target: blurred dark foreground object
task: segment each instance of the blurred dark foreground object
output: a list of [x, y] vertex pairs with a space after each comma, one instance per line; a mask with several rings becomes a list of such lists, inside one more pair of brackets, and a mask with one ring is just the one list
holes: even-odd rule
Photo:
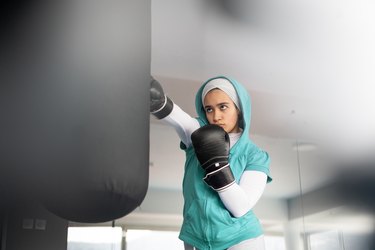
[[12, 201], [22, 196], [38, 199], [53, 213], [68, 220], [80, 222], [101, 222], [114, 220], [131, 212], [143, 201], [148, 187], [149, 113], [150, 54], [150, 0], [122, 1], [118, 0], [100, 1], [79, 1], [75, 0], [57, 1], [40, 0], [28, 1], [15, 0], [1, 2], [0, 111], [1, 116], [0, 129], [0, 199], [10, 196]]
[[365, 164], [351, 166], [346, 168], [337, 176], [336, 183], [336, 187], [338, 194], [345, 204], [353, 208], [362, 209], [375, 214], [375, 163], [363, 163]]
[[[349, 208], [356, 212], [361, 213], [370, 214], [374, 219], [375, 215], [375, 163], [372, 161], [368, 161], [362, 164], [352, 164], [348, 167], [346, 166], [342, 172], [338, 175], [334, 186], [336, 193], [338, 197], [334, 197], [341, 200], [344, 205]], [[370, 243], [369, 242], [370, 249], [375, 249], [375, 231], [373, 231], [371, 236], [369, 237]]]

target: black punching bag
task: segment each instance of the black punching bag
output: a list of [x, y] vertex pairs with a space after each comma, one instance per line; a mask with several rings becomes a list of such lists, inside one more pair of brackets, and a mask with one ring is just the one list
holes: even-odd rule
[[53, 213], [70, 221], [94, 223], [113, 220], [126, 215], [135, 209], [144, 199], [148, 186], [149, 146], [149, 96], [151, 44], [151, 25], [150, 0], [98, 0], [86, 1], [68, 0], [60, 1], [38, 0], [24, 1], [16, 0], [2, 6], [1, 35], [0, 138], [0, 197], [35, 196]]

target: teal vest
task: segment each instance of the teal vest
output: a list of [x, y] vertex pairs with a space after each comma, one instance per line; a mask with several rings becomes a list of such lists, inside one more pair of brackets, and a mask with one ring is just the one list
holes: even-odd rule
[[[196, 247], [201, 250], [210, 249], [220, 250], [225, 249], [238, 243], [244, 240], [257, 237], [261, 235], [262, 231], [260, 223], [252, 211], [239, 218], [234, 218], [224, 206], [217, 192], [210, 188], [202, 179], [204, 176], [204, 171], [201, 167], [195, 155], [193, 147], [185, 148], [183, 144], [181, 149], [184, 149], [186, 154], [185, 171], [183, 182], [183, 188], [184, 204], [183, 215], [184, 219], [179, 238], [183, 241], [188, 243]], [[236, 144], [230, 151], [229, 162], [237, 183], [238, 183], [244, 170], [258, 170], [264, 172], [269, 176], [269, 171], [268, 167], [269, 161], [269, 157], [267, 153], [261, 150], [251, 143], [247, 143], [244, 147]], [[253, 165], [252, 162], [257, 162], [257, 165]], [[270, 177], [268, 181], [272, 181]]]

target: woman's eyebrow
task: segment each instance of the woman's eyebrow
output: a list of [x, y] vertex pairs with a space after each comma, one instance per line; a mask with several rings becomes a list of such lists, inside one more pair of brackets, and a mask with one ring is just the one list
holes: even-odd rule
[[210, 107], [215, 106], [227, 105], [230, 103], [228, 102], [223, 102], [219, 103], [215, 105], [207, 105], [203, 107], [205, 108], [212, 108]]
[[228, 102], [222, 102], [220, 103], [219, 103], [215, 106], [227, 105], [230, 103]]

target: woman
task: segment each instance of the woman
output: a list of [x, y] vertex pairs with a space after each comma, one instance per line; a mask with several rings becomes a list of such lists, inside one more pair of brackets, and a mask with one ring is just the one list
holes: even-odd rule
[[151, 83], [150, 95], [151, 101], [151, 113], [156, 117], [173, 126], [181, 139], [181, 148], [186, 152], [186, 158], [183, 184], [184, 206], [183, 215], [184, 219], [179, 238], [184, 241], [185, 249], [229, 249], [233, 250], [248, 249], [264, 249], [264, 241], [261, 226], [252, 209], [263, 193], [266, 183], [271, 181], [269, 170], [269, 155], [257, 147], [249, 138], [249, 134], [251, 111], [250, 97], [244, 87], [234, 80], [223, 76], [219, 76], [206, 81], [197, 92], [195, 101], [198, 118], [193, 118], [182, 110], [165, 95], [160, 84], [154, 79]]

